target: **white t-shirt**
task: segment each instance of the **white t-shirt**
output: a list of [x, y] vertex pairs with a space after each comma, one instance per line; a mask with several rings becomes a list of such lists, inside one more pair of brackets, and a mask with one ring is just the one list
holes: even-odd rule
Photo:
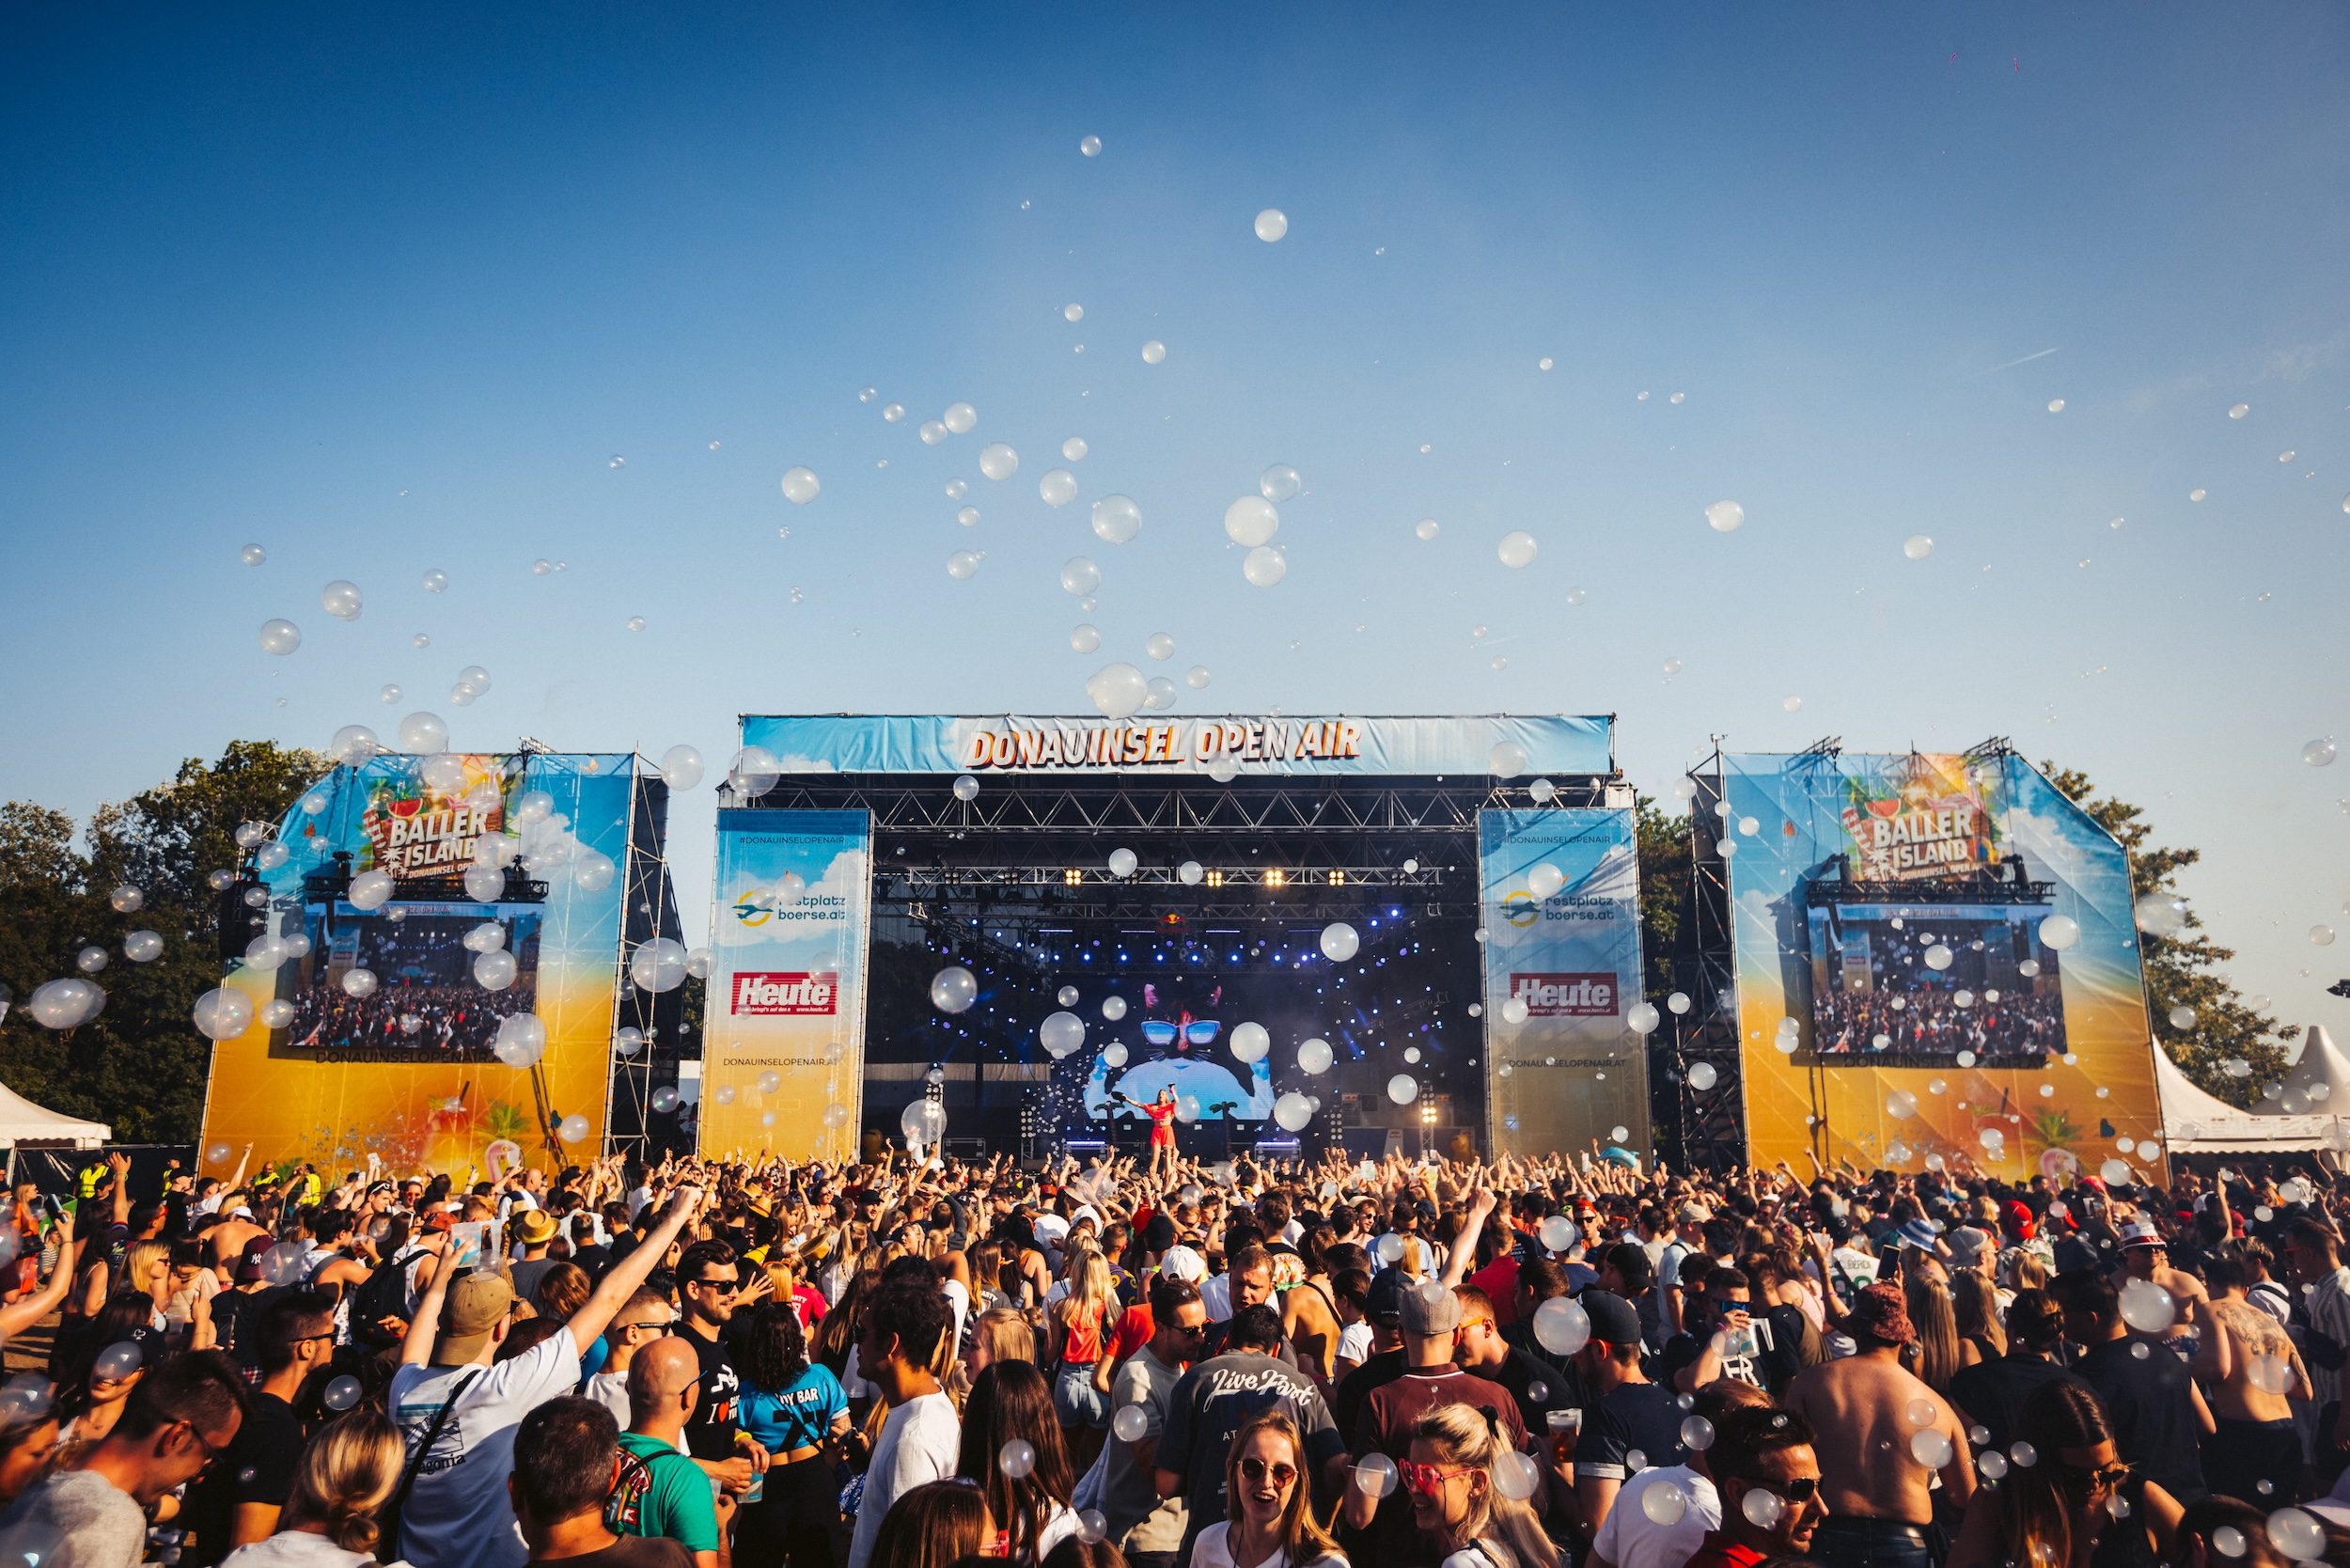
[[368, 1568], [376, 1561], [370, 1554], [345, 1550], [321, 1534], [307, 1531], [285, 1530], [260, 1541], [236, 1549], [222, 1560], [222, 1568]]
[[1230, 1280], [1228, 1273], [1201, 1280], [1198, 1287], [1201, 1300], [1210, 1323], [1229, 1321], [1233, 1315], [1230, 1300]]
[[896, 1498], [916, 1486], [950, 1477], [955, 1473], [960, 1443], [960, 1422], [950, 1400], [943, 1392], [917, 1397], [891, 1411], [885, 1419], [869, 1467], [845, 1568], [869, 1568], [881, 1520]]
[[942, 1293], [947, 1298], [953, 1312], [953, 1344], [960, 1345], [965, 1324], [971, 1306], [970, 1291], [959, 1280], [948, 1278], [942, 1283]]
[[1227, 1544], [1229, 1522], [1219, 1522], [1202, 1529], [1196, 1539], [1188, 1568], [1348, 1568], [1346, 1558], [1333, 1552], [1285, 1564], [1279, 1548], [1258, 1563], [1236, 1563]]
[[1342, 1326], [1335, 1352], [1336, 1357], [1360, 1365], [1372, 1354], [1374, 1342], [1373, 1331], [1369, 1322], [1365, 1321]]
[[[1593, 1555], [1622, 1568], [1680, 1568], [1697, 1550], [1706, 1531], [1720, 1528], [1720, 1501], [1715, 1483], [1685, 1466], [1645, 1468], [1624, 1480], [1593, 1543]], [[1676, 1486], [1689, 1500], [1678, 1522], [1660, 1526], [1644, 1511], [1643, 1494], [1667, 1484]]]
[[401, 1517], [401, 1548], [415, 1568], [517, 1568], [529, 1559], [506, 1492], [514, 1436], [521, 1420], [538, 1405], [568, 1394], [581, 1382], [580, 1357], [570, 1332], [559, 1332], [523, 1355], [487, 1368], [400, 1366], [393, 1374], [387, 1403], [412, 1453], [461, 1379], [478, 1371], [424, 1457]]

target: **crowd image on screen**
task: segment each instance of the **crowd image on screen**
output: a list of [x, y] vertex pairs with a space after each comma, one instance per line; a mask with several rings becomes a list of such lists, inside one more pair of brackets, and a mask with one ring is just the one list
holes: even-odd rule
[[[463, 936], [483, 922], [474, 917], [410, 917], [400, 921], [369, 920], [361, 925], [352, 960], [321, 966], [291, 999], [296, 1010], [286, 1037], [299, 1050], [487, 1060], [504, 1018], [532, 1011], [535, 1001], [536, 919], [508, 922], [508, 945], [517, 958], [518, 973], [510, 984], [495, 992], [481, 985], [470, 970], [477, 954], [463, 946]], [[343, 981], [352, 968], [363, 968], [376, 976], [376, 988], [366, 996], [352, 996]]]
[[[2038, 976], [2024, 975], [2015, 957], [2014, 928], [2001, 921], [1841, 921], [1842, 948], [1829, 920], [1815, 915], [1815, 941], [1825, 957], [1825, 974], [1814, 1008], [1813, 1049], [1821, 1057], [1930, 1058], [1947, 1062], [1968, 1051], [1983, 1063], [2033, 1061], [2066, 1048], [2061, 996], [2054, 985], [2055, 955], [2042, 954]], [[1868, 970], [1865, 982], [1843, 966], [1855, 935], [1865, 938]], [[1928, 957], [1937, 947], [1948, 950], [1949, 964], [1937, 970]]]

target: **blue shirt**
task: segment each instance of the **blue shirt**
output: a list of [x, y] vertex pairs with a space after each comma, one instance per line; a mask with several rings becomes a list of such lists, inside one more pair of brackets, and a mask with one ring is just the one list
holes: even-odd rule
[[770, 1452], [777, 1456], [819, 1443], [832, 1428], [837, 1416], [847, 1413], [845, 1391], [832, 1372], [822, 1364], [811, 1362], [797, 1379], [781, 1390], [760, 1389], [744, 1382], [740, 1390], [737, 1414], [740, 1426]]

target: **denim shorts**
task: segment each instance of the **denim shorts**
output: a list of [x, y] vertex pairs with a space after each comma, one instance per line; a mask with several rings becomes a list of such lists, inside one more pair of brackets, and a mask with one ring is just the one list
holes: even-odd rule
[[1053, 1384], [1053, 1401], [1056, 1413], [1063, 1426], [1104, 1429], [1109, 1418], [1108, 1400], [1093, 1384], [1094, 1367], [1090, 1364], [1064, 1364]]

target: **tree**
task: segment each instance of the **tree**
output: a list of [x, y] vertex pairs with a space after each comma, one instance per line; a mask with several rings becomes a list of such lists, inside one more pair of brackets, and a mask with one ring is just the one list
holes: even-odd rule
[[[106, 993], [98, 1017], [63, 1035], [39, 1027], [17, 1005], [0, 1022], [0, 1081], [50, 1108], [109, 1123], [120, 1141], [191, 1142], [197, 1137], [211, 1047], [190, 1022], [195, 999], [221, 980], [211, 872], [237, 866], [234, 833], [243, 821], [275, 823], [329, 762], [315, 753], [239, 741], [213, 762], [187, 760], [170, 781], [94, 813], [86, 850], [76, 848], [70, 817], [27, 802], [0, 804], [0, 978], [23, 999], [46, 980], [83, 973], [76, 957], [87, 947], [105, 954], [104, 967], [87, 976]], [[123, 956], [124, 935], [149, 929], [164, 938], [164, 956], [142, 965]], [[139, 888], [144, 902], [134, 913], [116, 911], [109, 897], [119, 885]]]
[[1649, 796], [1637, 796], [1634, 829], [1639, 867], [1639, 912], [1644, 967], [1644, 993], [1653, 1005], [1663, 1008], [1665, 998], [1673, 989], [1673, 962], [1687, 912], [1691, 867], [1690, 823], [1686, 812], [1667, 813]]
[[[2166, 1050], [2191, 1081], [2227, 1103], [2246, 1108], [2262, 1101], [2263, 1086], [2281, 1080], [2289, 1066], [2285, 1044], [2298, 1034], [2297, 1027], [2280, 1027], [2273, 1016], [2244, 999], [2220, 969], [2235, 953], [2203, 934], [2203, 922], [2189, 908], [2182, 933], [2169, 939], [2141, 931], [2138, 937], [2154, 1030]], [[2108, 795], [2097, 797], [2087, 775], [2043, 760], [2039, 767], [2054, 786], [2111, 834], [2130, 855], [2133, 900], [2156, 892], [2176, 896], [2176, 875], [2200, 861], [2201, 851], [2156, 844], [2142, 808]], [[2172, 1013], [2183, 1007], [2193, 1014], [2183, 1026], [2172, 1022]]]

